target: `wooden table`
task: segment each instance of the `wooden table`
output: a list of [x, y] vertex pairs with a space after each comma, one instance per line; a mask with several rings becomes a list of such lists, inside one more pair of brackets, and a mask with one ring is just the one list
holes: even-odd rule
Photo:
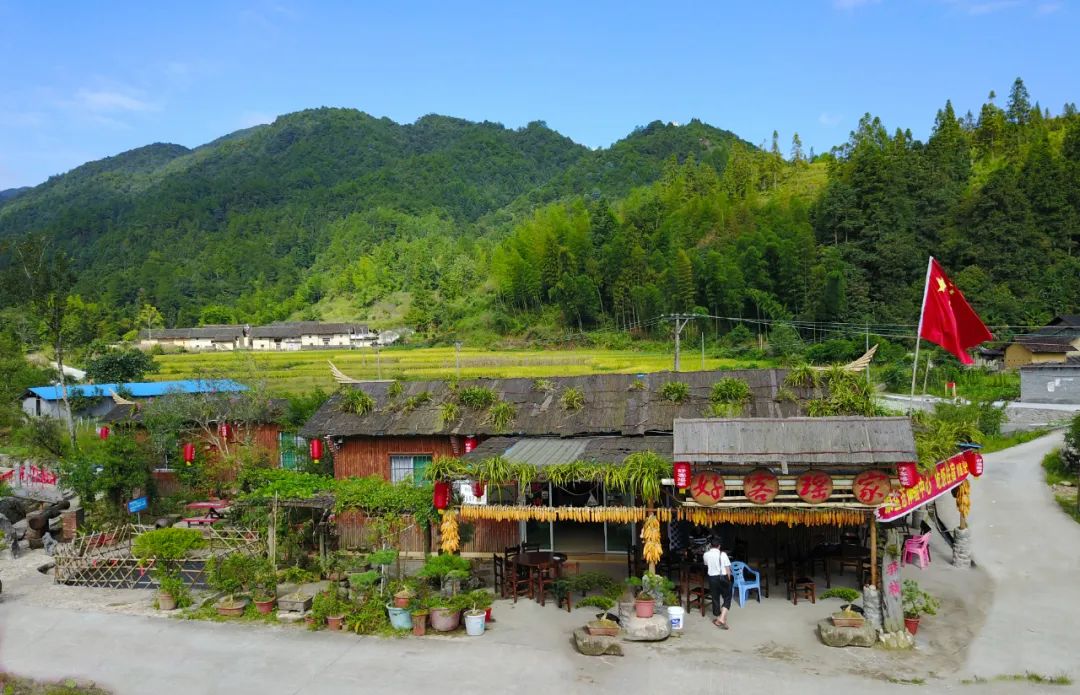
[[232, 503], [225, 501], [205, 501], [189, 503], [184, 507], [192, 510], [205, 511], [207, 516], [199, 517], [192, 517], [183, 519], [189, 526], [198, 525], [208, 525], [224, 519], [223, 512], [229, 508]]
[[544, 603], [542, 596], [533, 596], [533, 577], [545, 568], [550, 566], [554, 568], [555, 577], [560, 577], [562, 564], [567, 558], [566, 554], [550, 551], [533, 551], [514, 555], [509, 557], [510, 571], [517, 573], [517, 567], [524, 568], [528, 574], [529, 578], [530, 596]]

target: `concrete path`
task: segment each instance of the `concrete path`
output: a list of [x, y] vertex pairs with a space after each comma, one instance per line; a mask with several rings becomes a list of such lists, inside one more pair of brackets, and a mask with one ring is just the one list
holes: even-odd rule
[[1010, 449], [986, 455], [985, 475], [973, 483], [971, 521], [974, 556], [980, 567], [989, 573], [995, 584], [995, 594], [983, 629], [972, 645], [964, 671], [965, 675], [986, 677], [1030, 671], [1044, 675], [1067, 674], [1080, 684], [1080, 525], [1065, 515], [1056, 504], [1044, 479], [1041, 462], [1046, 453], [1061, 445], [1062, 433], [1055, 433]]

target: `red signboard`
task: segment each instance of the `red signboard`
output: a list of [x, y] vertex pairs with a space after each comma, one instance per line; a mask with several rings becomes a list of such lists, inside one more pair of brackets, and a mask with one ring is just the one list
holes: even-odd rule
[[969, 476], [968, 461], [963, 454], [958, 454], [937, 464], [933, 473], [922, 475], [914, 486], [893, 491], [875, 511], [876, 517], [882, 521], [890, 521], [901, 517], [939, 497], [962, 483]]
[[748, 500], [756, 504], [767, 504], [775, 499], [779, 491], [779, 481], [776, 475], [766, 469], [756, 469], [744, 477], [744, 494]]
[[714, 506], [725, 496], [725, 484], [721, 475], [713, 472], [700, 472], [694, 476], [691, 482], [691, 497], [699, 504], [703, 506]]
[[883, 502], [892, 488], [889, 474], [879, 470], [863, 471], [855, 477], [852, 484], [852, 490], [855, 497], [860, 503], [870, 506], [875, 506]]
[[473, 451], [476, 447], [478, 442], [476, 436], [466, 436], [464, 439], [464, 452], [467, 454]]
[[824, 502], [831, 496], [833, 489], [832, 479], [828, 474], [815, 471], [809, 471], [796, 478], [796, 491], [799, 497], [804, 501], [811, 504], [818, 504]]

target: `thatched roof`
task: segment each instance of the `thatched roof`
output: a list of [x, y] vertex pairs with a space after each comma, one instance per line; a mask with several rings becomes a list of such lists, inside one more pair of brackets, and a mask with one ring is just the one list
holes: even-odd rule
[[570, 438], [548, 437], [494, 437], [484, 441], [474, 450], [464, 456], [464, 460], [481, 460], [494, 456], [501, 456], [511, 461], [543, 466], [579, 461], [591, 461], [599, 463], [621, 463], [630, 454], [647, 450], [669, 459], [672, 454], [672, 437], [665, 435], [644, 436], [615, 436]]
[[833, 465], [856, 464], [888, 464], [917, 460], [911, 422], [908, 417], [838, 417], [812, 418], [799, 417], [786, 419], [682, 419], [675, 421], [674, 456], [676, 460], [705, 463], [759, 465], [820, 464]]
[[[751, 417], [788, 417], [800, 414], [798, 403], [776, 400], [786, 372], [780, 369], [672, 373], [662, 372], [639, 375], [609, 374], [544, 379], [544, 385], [531, 378], [461, 380], [455, 390], [448, 381], [400, 382], [401, 393], [392, 399], [387, 393], [393, 382], [368, 382], [342, 388], [360, 388], [377, 402], [372, 412], [362, 416], [340, 410], [341, 394], [335, 394], [320, 408], [302, 429], [302, 436], [399, 436], [443, 434], [544, 436], [625, 435], [672, 432], [674, 419], [706, 415], [712, 385], [726, 376], [741, 379], [749, 385], [753, 397], [743, 413]], [[439, 418], [441, 404], [457, 401], [459, 392], [472, 385], [492, 389], [499, 400], [513, 404], [517, 415], [504, 432], [497, 432], [487, 411], [459, 405], [459, 419], [444, 425]], [[661, 386], [672, 381], [682, 381], [690, 386], [690, 396], [678, 405], [660, 396]], [[577, 388], [584, 394], [584, 406], [577, 410], [566, 410], [560, 401], [567, 388]], [[410, 397], [425, 394], [431, 399], [410, 409], [405, 404]]]

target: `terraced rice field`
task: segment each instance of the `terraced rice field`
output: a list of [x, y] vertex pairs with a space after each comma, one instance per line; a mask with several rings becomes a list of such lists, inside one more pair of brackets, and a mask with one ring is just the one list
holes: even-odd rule
[[[359, 379], [388, 379], [417, 380], [446, 378], [458, 375], [462, 378], [487, 377], [537, 377], [578, 375], [598, 373], [632, 373], [671, 370], [673, 359], [672, 354], [608, 350], [579, 350], [555, 351], [521, 350], [495, 351], [465, 348], [460, 351], [460, 371], [456, 365], [454, 348], [388, 348], [376, 353], [372, 350], [315, 351], [270, 353], [188, 353], [156, 356], [162, 369], [150, 377], [156, 380], [169, 380], [210, 376], [266, 379], [271, 390], [281, 393], [299, 393], [319, 387], [330, 391], [336, 386], [327, 363], [332, 362], [347, 375]], [[729, 369], [763, 367], [766, 363], [706, 357], [705, 369]], [[700, 354], [689, 353], [683, 357], [683, 370], [696, 370], [702, 367]]]

